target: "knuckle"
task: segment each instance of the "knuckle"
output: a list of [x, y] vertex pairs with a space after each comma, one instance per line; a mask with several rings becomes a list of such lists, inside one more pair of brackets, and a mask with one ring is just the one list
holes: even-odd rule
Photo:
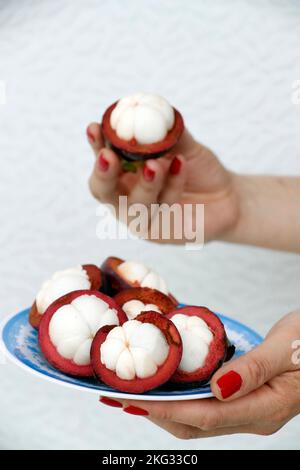
[[173, 417], [171, 412], [172, 411], [167, 408], [161, 408], [154, 412], [150, 414], [155, 415], [156, 419], [157, 418], [164, 421], [173, 421]]
[[201, 430], [206, 431], [212, 431], [218, 427], [221, 423], [221, 419], [215, 415], [213, 416], [203, 416], [200, 426]]
[[141, 185], [141, 189], [144, 194], [148, 196], [152, 195], [154, 192], [153, 187], [153, 183], [143, 181], [143, 183]]
[[270, 365], [268, 361], [266, 359], [262, 358], [257, 359], [259, 358], [252, 357], [249, 363], [248, 364], [248, 369], [249, 375], [252, 381], [257, 384], [264, 384], [267, 380], [269, 376], [270, 370]]

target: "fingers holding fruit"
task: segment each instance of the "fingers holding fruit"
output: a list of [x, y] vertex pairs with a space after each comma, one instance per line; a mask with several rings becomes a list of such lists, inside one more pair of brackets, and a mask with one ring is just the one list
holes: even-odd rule
[[96, 157], [99, 153], [100, 149], [104, 147], [104, 144], [101, 130], [101, 126], [97, 123], [94, 122], [89, 124], [86, 130], [86, 133], [88, 141], [92, 148]]
[[121, 167], [119, 159], [113, 151], [108, 149], [102, 148], [98, 154], [96, 160], [92, 174], [89, 181], [89, 184], [91, 192], [96, 199], [104, 203], [108, 203], [117, 206], [120, 193], [119, 188], [119, 176], [121, 171]]
[[181, 114], [174, 108], [162, 97], [157, 95], [144, 93], [138, 93], [123, 98], [109, 107], [105, 112], [102, 119], [101, 128], [105, 145], [111, 148], [119, 155], [123, 162], [123, 170], [135, 171], [145, 160], [158, 158], [169, 153], [178, 142], [184, 130], [184, 124]]
[[146, 161], [137, 176], [136, 182], [130, 190], [128, 194], [128, 201], [129, 205], [138, 204], [143, 204], [148, 207], [151, 204], [157, 204], [159, 195], [163, 189], [165, 182], [167, 171], [166, 165], [160, 161], [151, 159]]
[[187, 170], [186, 161], [183, 155], [177, 153], [173, 158], [168, 169], [168, 171], [165, 184], [159, 196], [159, 203], [171, 205], [177, 203], [182, 200], [182, 198], [184, 191], [187, 178]]

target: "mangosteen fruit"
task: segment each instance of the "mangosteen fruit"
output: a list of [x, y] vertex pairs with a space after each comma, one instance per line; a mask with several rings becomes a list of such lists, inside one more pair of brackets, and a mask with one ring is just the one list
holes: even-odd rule
[[174, 297], [168, 292], [168, 288], [165, 280], [157, 273], [140, 262], [132, 261], [125, 261], [116, 257], [108, 257], [101, 267], [105, 280], [105, 288], [107, 294], [113, 296], [126, 289], [134, 287], [147, 287], [158, 290], [171, 298], [172, 302], [178, 303]]
[[39, 342], [40, 348], [45, 357], [50, 364], [57, 369], [67, 374], [74, 376], [92, 376], [93, 374], [90, 357], [90, 352], [92, 341], [98, 330], [105, 325], [120, 325], [127, 320], [126, 316], [122, 310], [113, 299], [97, 291], [87, 290], [73, 291], [63, 296], [50, 305], [46, 311], [42, 316], [39, 329]]
[[136, 288], [132, 288], [119, 292], [114, 298], [115, 300], [125, 313], [127, 316], [128, 320], [134, 320], [141, 312], [150, 311], [154, 311], [164, 315], [168, 314], [176, 308], [176, 303], [163, 293], [157, 290], [146, 287], [138, 287]]
[[218, 368], [220, 368], [224, 361], [234, 354], [234, 348], [228, 341], [223, 324], [216, 314], [205, 307], [187, 306], [175, 310], [166, 316], [176, 325], [182, 339], [183, 349], [182, 358], [178, 368], [171, 379], [172, 382], [183, 383], [188, 383], [195, 382], [203, 384], [207, 383]]
[[54, 273], [52, 277], [42, 285], [31, 308], [29, 315], [29, 322], [33, 327], [38, 329], [42, 316], [49, 306], [49, 305], [62, 296], [70, 292], [77, 290], [84, 290], [88, 289], [95, 290], [100, 290], [102, 286], [102, 274], [100, 269], [96, 266], [91, 264], [81, 265]]
[[94, 372], [102, 382], [120, 391], [132, 393], [142, 393], [155, 388], [167, 382], [174, 373], [180, 363], [182, 352], [182, 342], [175, 324], [166, 317], [156, 312], [149, 311], [139, 315], [133, 320], [127, 321], [121, 326], [106, 326], [100, 329], [94, 338], [91, 349], [91, 359]]
[[158, 158], [169, 152], [175, 145], [181, 136], [184, 129], [184, 123], [181, 114], [169, 104], [167, 100], [160, 96], [154, 94], [144, 93], [136, 93], [136, 94], [122, 98], [108, 107], [103, 116], [101, 127], [105, 145], [115, 151], [123, 161], [123, 170], [136, 171], [139, 162], [141, 163], [148, 159]]

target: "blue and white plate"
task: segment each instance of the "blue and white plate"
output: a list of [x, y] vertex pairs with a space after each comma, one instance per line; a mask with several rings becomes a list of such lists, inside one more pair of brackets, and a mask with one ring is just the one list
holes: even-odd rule
[[[209, 385], [203, 387], [186, 385], [184, 386], [179, 386], [175, 384], [169, 384], [143, 394], [138, 395], [119, 392], [99, 382], [93, 378], [77, 378], [66, 375], [53, 368], [45, 359], [41, 353], [39, 348], [37, 331], [31, 327], [28, 321], [29, 308], [6, 319], [2, 324], [0, 328], [0, 336], [1, 346], [5, 355], [17, 365], [27, 371], [39, 377], [54, 383], [80, 390], [114, 398], [129, 398], [137, 400], [151, 400], [160, 401], [187, 400], [212, 397], [212, 395]], [[225, 326], [228, 337], [236, 345], [236, 350], [235, 357], [243, 355], [261, 343], [262, 339], [258, 334], [246, 326], [234, 320], [219, 314], [219, 316]]]

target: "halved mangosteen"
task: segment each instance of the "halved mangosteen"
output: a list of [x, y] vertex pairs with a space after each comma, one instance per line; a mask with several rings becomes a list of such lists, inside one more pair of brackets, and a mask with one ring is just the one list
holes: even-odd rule
[[50, 279], [43, 284], [38, 293], [29, 313], [29, 322], [33, 327], [38, 329], [42, 316], [47, 309], [55, 300], [68, 293], [77, 290], [83, 290], [87, 289], [96, 290], [100, 290], [103, 284], [103, 280], [101, 270], [96, 266], [92, 264], [86, 264], [56, 272]]
[[177, 305], [178, 303], [174, 297], [168, 291], [167, 285], [164, 279], [157, 273], [141, 263], [133, 261], [125, 261], [116, 257], [108, 257], [101, 267], [103, 273], [105, 277], [105, 285], [106, 293], [113, 296], [122, 291], [134, 287], [147, 287], [158, 290], [171, 298], [172, 301]]
[[181, 136], [184, 129], [184, 123], [181, 114], [174, 108], [162, 97], [157, 95], [145, 93], [137, 93], [133, 95], [125, 97], [114, 103], [106, 110], [103, 116], [101, 127], [104, 140], [106, 145], [114, 150], [123, 160], [123, 170], [136, 171], [138, 161], [142, 162], [150, 158], [157, 158], [163, 156], [173, 148]]
[[126, 314], [129, 320], [135, 319], [141, 312], [150, 311], [154, 311], [164, 315], [168, 314], [175, 309], [177, 304], [166, 295], [157, 290], [146, 287], [140, 287], [134, 288], [127, 289], [117, 294], [114, 298]]
[[93, 341], [91, 349], [91, 358], [94, 371], [98, 378], [109, 386], [121, 391], [133, 393], [142, 393], [155, 388], [167, 382], [174, 373], [180, 363], [182, 352], [182, 342], [176, 326], [170, 320], [156, 312], [144, 312], [133, 320], [128, 321], [119, 327], [104, 327], [99, 330]]
[[223, 323], [215, 314], [205, 307], [187, 306], [175, 310], [166, 316], [176, 325], [181, 336], [183, 347], [183, 352], [181, 361], [177, 370], [171, 380], [173, 382], [184, 383], [197, 382], [203, 384], [207, 383], [215, 372], [224, 362], [233, 356], [235, 348], [229, 342], [227, 338]]
[[97, 291], [84, 290], [69, 293], [60, 298], [50, 305], [42, 317], [39, 329], [39, 344], [42, 352], [49, 363], [59, 370], [67, 374], [75, 376], [92, 376], [93, 374], [90, 357], [90, 352], [92, 341], [98, 330], [105, 325], [120, 325], [127, 321], [126, 315], [113, 299]]

